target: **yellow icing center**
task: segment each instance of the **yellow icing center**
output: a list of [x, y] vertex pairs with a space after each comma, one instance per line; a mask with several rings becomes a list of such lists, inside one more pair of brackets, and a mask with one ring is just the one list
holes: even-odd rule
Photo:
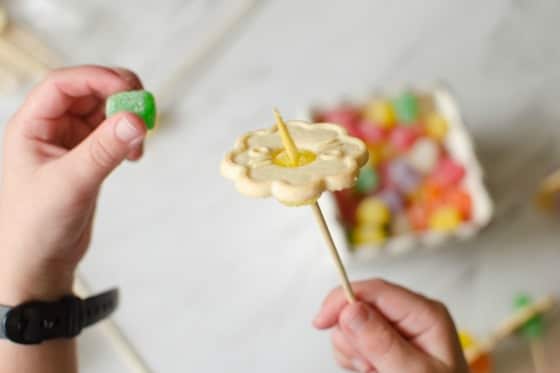
[[284, 149], [280, 149], [273, 152], [272, 159], [273, 164], [278, 166], [291, 168], [300, 167], [304, 166], [311, 163], [316, 160], [317, 156], [316, 154], [310, 151], [306, 150], [302, 150], [298, 149], [295, 164], [293, 163], [289, 153]]

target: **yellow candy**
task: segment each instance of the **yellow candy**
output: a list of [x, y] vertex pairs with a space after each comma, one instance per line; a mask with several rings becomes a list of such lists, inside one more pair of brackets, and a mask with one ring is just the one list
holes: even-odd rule
[[446, 232], [451, 231], [457, 228], [461, 223], [461, 216], [460, 212], [456, 209], [451, 207], [442, 207], [435, 211], [430, 218], [429, 223], [430, 228], [437, 231], [441, 231]]
[[469, 332], [465, 331], [460, 331], [459, 334], [458, 332], [461, 345], [463, 349], [463, 350], [467, 350], [471, 348], [477, 347], [477, 344], [474, 338]]
[[368, 165], [375, 166], [379, 165], [379, 164], [383, 159], [383, 154], [384, 152], [383, 147], [379, 146], [370, 146], [369, 148], [368, 146], [369, 156]]
[[364, 225], [358, 225], [354, 230], [352, 234], [352, 240], [355, 245], [379, 245], [385, 242], [387, 238], [387, 234], [382, 228], [378, 226]]
[[427, 135], [435, 139], [440, 141], [444, 139], [448, 131], [448, 124], [445, 118], [438, 114], [432, 112], [426, 119], [426, 129]]
[[382, 225], [388, 223], [390, 219], [391, 215], [389, 209], [385, 203], [379, 199], [375, 197], [370, 197], [363, 200], [359, 205], [356, 212], [356, 217], [358, 222], [364, 224], [378, 225]]
[[396, 115], [394, 111], [393, 107], [391, 103], [387, 101], [373, 101], [366, 106], [363, 114], [366, 119], [382, 127], [388, 128], [393, 127], [396, 121]]

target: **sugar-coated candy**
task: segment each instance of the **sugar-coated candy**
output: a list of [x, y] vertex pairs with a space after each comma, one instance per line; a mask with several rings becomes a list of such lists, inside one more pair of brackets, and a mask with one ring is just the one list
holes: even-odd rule
[[353, 226], [356, 222], [356, 211], [358, 203], [356, 198], [353, 194], [352, 188], [335, 192], [334, 193], [335, 200], [338, 208], [339, 218], [344, 226]]
[[[541, 315], [536, 315], [524, 324], [521, 329], [521, 333], [527, 337], [532, 339], [542, 336], [544, 327], [543, 320]], [[531, 297], [526, 294], [519, 294], [514, 300], [514, 306], [516, 310], [520, 310], [525, 308], [531, 305], [533, 301], [532, 301]]]
[[154, 96], [150, 92], [143, 90], [136, 90], [117, 93], [109, 97], [106, 102], [105, 112], [107, 117], [109, 117], [120, 112], [130, 112], [136, 114], [141, 118], [148, 129], [154, 129], [156, 118], [156, 105]]
[[388, 176], [395, 184], [399, 189], [406, 193], [411, 193], [420, 185], [421, 181], [421, 177], [419, 173], [404, 159], [396, 159], [388, 165], [388, 169], [387, 170]]
[[435, 113], [431, 113], [426, 119], [425, 124], [425, 129], [428, 136], [435, 139], [440, 141], [444, 139], [448, 131], [448, 126], [447, 122], [445, 118], [439, 114]]
[[325, 121], [331, 123], [338, 124], [346, 128], [349, 132], [356, 127], [360, 119], [360, 112], [355, 108], [351, 106], [343, 106], [327, 112], [322, 113], [323, 117]]
[[403, 197], [396, 188], [387, 188], [382, 191], [377, 195], [389, 208], [393, 214], [399, 213], [399, 212], [403, 211], [405, 206], [405, 202]]
[[390, 137], [390, 141], [394, 148], [402, 152], [406, 151], [411, 148], [411, 147], [419, 137], [419, 130], [413, 127], [407, 127], [399, 126], [392, 130]]
[[407, 158], [410, 164], [419, 171], [424, 174], [431, 173], [437, 163], [439, 156], [439, 148], [437, 144], [432, 140], [428, 139], [418, 139], [414, 144], [408, 153]]
[[437, 183], [445, 187], [447, 187], [459, 183], [465, 175], [465, 168], [457, 162], [449, 158], [442, 158], [438, 163], [432, 175], [432, 179]]
[[472, 348], [478, 347], [478, 344], [474, 338], [469, 332], [462, 330], [458, 333], [461, 345], [464, 351], [465, 350]]
[[374, 168], [366, 165], [361, 170], [357, 181], [355, 187], [359, 192], [364, 194], [373, 192], [377, 188], [379, 184], [379, 176]]
[[354, 228], [351, 234], [351, 240], [354, 244], [359, 246], [364, 245], [379, 245], [384, 243], [387, 238], [387, 233], [384, 228], [380, 226], [364, 225], [359, 225]]
[[386, 140], [388, 133], [387, 129], [383, 127], [377, 125], [370, 121], [366, 120], [362, 120], [358, 125], [361, 136], [360, 136], [362, 140], [369, 144], [379, 144]]
[[393, 106], [389, 101], [383, 100], [375, 100], [366, 105], [363, 113], [365, 118], [370, 121], [377, 124], [382, 127], [388, 128], [393, 127], [395, 123], [396, 117]]
[[439, 184], [434, 182], [430, 178], [424, 182], [424, 183], [420, 189], [418, 198], [425, 203], [431, 208], [432, 208], [440, 202], [443, 202], [443, 198], [446, 193], [446, 189]]
[[484, 354], [476, 360], [470, 364], [470, 369], [471, 373], [490, 373], [493, 371], [493, 367], [492, 360], [489, 354]]
[[455, 230], [461, 223], [461, 217], [460, 213], [456, 208], [450, 207], [441, 207], [432, 213], [429, 222], [429, 227], [434, 230], [437, 231], [447, 232]]
[[471, 218], [472, 204], [471, 195], [461, 188], [453, 187], [446, 190], [443, 198], [445, 203], [450, 206], [455, 207], [459, 212], [463, 220], [467, 220]]
[[373, 146], [368, 146], [369, 156], [368, 165], [373, 167], [379, 165], [384, 158], [384, 148], [376, 145], [371, 145]]
[[356, 213], [356, 218], [359, 224], [383, 225], [389, 222], [391, 215], [390, 211], [386, 204], [383, 201], [376, 197], [369, 197], [362, 200], [359, 204]]
[[428, 225], [428, 211], [427, 207], [423, 204], [419, 203], [413, 203], [407, 210], [407, 215], [413, 229], [420, 231], [427, 229]]
[[419, 112], [419, 106], [417, 97], [413, 93], [409, 92], [404, 92], [394, 100], [394, 105], [398, 120], [401, 122], [406, 124], [415, 122], [417, 120]]

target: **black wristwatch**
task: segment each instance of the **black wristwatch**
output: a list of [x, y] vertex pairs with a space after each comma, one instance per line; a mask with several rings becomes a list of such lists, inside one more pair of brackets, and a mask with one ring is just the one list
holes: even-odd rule
[[81, 330], [107, 317], [118, 307], [118, 289], [113, 289], [101, 294], [84, 299], [71, 295], [63, 297], [57, 301], [51, 302], [32, 301], [13, 307], [0, 306], [0, 337], [16, 343], [28, 345], [37, 344], [47, 340], [62, 338], [71, 338], [80, 334]]

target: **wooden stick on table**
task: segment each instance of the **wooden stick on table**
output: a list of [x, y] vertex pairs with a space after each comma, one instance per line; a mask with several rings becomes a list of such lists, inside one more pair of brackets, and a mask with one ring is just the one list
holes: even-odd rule
[[535, 367], [535, 373], [547, 373], [547, 369], [548, 365], [546, 357], [546, 351], [542, 339], [534, 339], [530, 342], [530, 346], [533, 363]]
[[17, 69], [26, 73], [32, 76], [42, 76], [48, 71], [48, 67], [44, 64], [36, 60], [6, 39], [5, 35], [8, 28], [9, 21], [8, 18], [7, 13], [4, 8], [0, 6], [0, 60], [1, 60]]
[[467, 360], [470, 363], [474, 362], [484, 354], [491, 352], [497, 345], [502, 340], [510, 336], [535, 316], [546, 312], [552, 308], [554, 304], [554, 297], [548, 296], [534, 303], [530, 306], [520, 310], [504, 320], [500, 324], [494, 332], [484, 341], [477, 347], [469, 349], [465, 353]]
[[[141, 373], [150, 373], [151, 370], [145, 361], [136, 350], [112, 319], [108, 319], [99, 324], [105, 334], [112, 343], [114, 348], [123, 359], [132, 372]], [[82, 297], [86, 297], [91, 294], [89, 287], [83, 279], [78, 275], [75, 282], [75, 291]]]
[[242, 0], [239, 9], [233, 13], [221, 24], [219, 28], [211, 30], [205, 40], [200, 47], [193, 52], [190, 49], [188, 54], [171, 75], [165, 80], [160, 88], [155, 91], [156, 96], [159, 102], [161, 102], [166, 106], [159, 105], [164, 113], [172, 104], [177, 93], [177, 83], [185, 79], [191, 79], [195, 78], [197, 69], [204, 65], [204, 64], [232, 32], [256, 6], [259, 0]]

